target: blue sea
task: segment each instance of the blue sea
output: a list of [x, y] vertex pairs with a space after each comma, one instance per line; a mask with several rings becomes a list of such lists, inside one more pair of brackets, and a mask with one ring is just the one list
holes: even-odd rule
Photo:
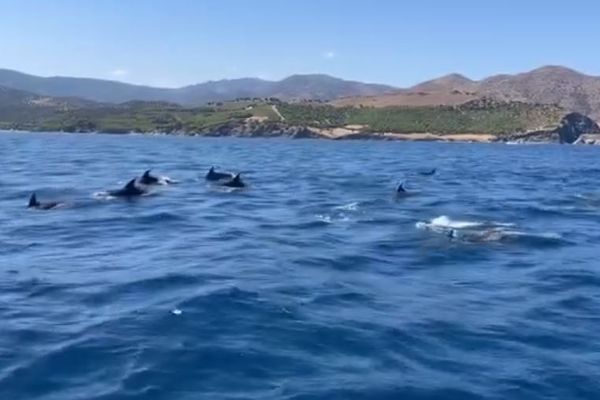
[[[0, 142], [0, 400], [233, 399], [343, 400], [348, 399], [587, 399], [600, 399], [600, 148], [551, 145], [512, 146], [497, 144], [476, 144], [171, 137], [162, 136], [1, 133]], [[151, 194], [134, 200], [110, 199], [100, 193], [119, 187], [148, 168], [179, 183], [155, 188]], [[203, 179], [210, 165], [240, 173], [249, 186], [243, 190], [226, 190]], [[46, 211], [25, 208], [32, 190], [41, 201], [62, 201], [66, 206]], [[395, 186], [404, 181], [408, 193], [396, 197]], [[433, 177], [421, 174], [436, 167]]]

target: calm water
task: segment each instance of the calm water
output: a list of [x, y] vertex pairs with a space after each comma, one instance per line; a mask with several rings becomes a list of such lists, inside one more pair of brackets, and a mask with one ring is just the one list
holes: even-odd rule
[[[0, 140], [0, 399], [330, 399], [600, 399], [600, 148], [458, 144], [212, 139], [164, 137], [3, 133]], [[95, 198], [94, 193], [118, 187], [147, 168], [181, 181], [134, 202]], [[211, 164], [242, 172], [251, 188], [230, 193], [207, 184], [202, 177]], [[24, 207], [33, 189], [41, 200], [65, 200], [68, 208], [37, 212]], [[404, 179], [412, 196], [394, 198], [394, 186]], [[423, 178], [417, 172], [437, 166], [437, 175]]]

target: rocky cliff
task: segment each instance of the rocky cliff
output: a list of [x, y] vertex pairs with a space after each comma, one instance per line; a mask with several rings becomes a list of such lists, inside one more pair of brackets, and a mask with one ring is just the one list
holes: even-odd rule
[[512, 142], [546, 142], [567, 144], [580, 143], [580, 138], [586, 136], [588, 141], [593, 139], [593, 135], [600, 135], [600, 128], [598, 124], [590, 118], [582, 114], [573, 112], [564, 116], [557, 127], [552, 129], [546, 129], [500, 136], [499, 141]]

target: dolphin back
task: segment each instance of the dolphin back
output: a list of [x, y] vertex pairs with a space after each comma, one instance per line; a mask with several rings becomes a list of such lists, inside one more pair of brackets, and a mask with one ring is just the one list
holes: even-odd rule
[[36, 192], [32, 193], [29, 200], [28, 207], [35, 207], [39, 206], [40, 203], [37, 201]]

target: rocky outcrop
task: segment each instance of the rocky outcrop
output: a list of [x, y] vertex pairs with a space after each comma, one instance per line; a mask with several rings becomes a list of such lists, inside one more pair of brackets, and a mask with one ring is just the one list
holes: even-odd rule
[[579, 139], [585, 136], [587, 141], [594, 140], [593, 136], [597, 134], [600, 140], [600, 128], [597, 123], [590, 118], [580, 113], [569, 113], [561, 119], [557, 127], [550, 129], [544, 129], [526, 132], [509, 134], [499, 137], [499, 141], [522, 143], [552, 143], [573, 144], [583, 142]]
[[594, 145], [600, 145], [600, 135], [598, 134], [584, 134], [580, 136], [579, 137], [573, 144]]
[[556, 130], [559, 137], [560, 143], [567, 143], [571, 144], [577, 141], [582, 134], [600, 134], [600, 126], [590, 118], [582, 114], [576, 113], [570, 113], [561, 120], [560, 125]]
[[302, 126], [293, 126], [282, 123], [274, 122], [229, 122], [227, 123], [212, 127], [202, 132], [196, 133], [199, 135], [217, 137], [224, 136], [247, 137], [276, 137], [305, 138], [322, 138], [321, 134], [311, 128]]

